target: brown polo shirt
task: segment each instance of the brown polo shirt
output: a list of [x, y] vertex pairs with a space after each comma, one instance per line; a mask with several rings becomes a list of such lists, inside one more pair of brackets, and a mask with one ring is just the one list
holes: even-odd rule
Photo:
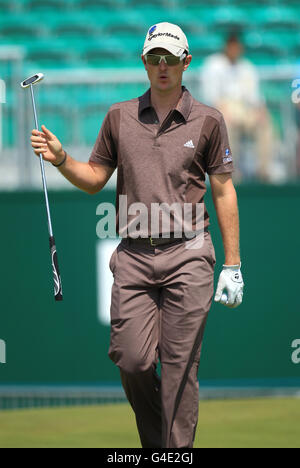
[[[205, 173], [212, 174], [230, 173], [234, 170], [225, 122], [220, 112], [195, 100], [184, 86], [183, 95], [176, 108], [169, 113], [164, 122], [160, 123], [151, 102], [151, 93], [150, 89], [141, 97], [112, 105], [104, 120], [90, 158], [91, 162], [118, 168], [116, 203], [116, 231], [123, 238], [125, 231], [119, 232], [120, 207], [119, 202], [119, 195], [127, 195], [127, 207], [134, 203], [143, 203], [148, 209], [149, 216], [148, 231], [139, 230], [142, 237], [151, 236], [151, 204], [178, 203], [183, 207], [186, 202], [193, 205], [193, 230], [196, 226], [195, 204], [201, 203], [204, 210], [204, 227], [209, 226], [209, 216], [204, 203], [204, 196], [206, 192]], [[128, 223], [132, 223], [138, 214], [136, 210], [136, 215], [128, 214]], [[174, 231], [174, 220], [171, 213], [170, 233]], [[163, 230], [160, 224], [158, 235], [163, 235]]]

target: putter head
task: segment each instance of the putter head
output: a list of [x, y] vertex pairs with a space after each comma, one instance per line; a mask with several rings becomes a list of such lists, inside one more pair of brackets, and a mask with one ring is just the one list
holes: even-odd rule
[[28, 78], [21, 83], [21, 87], [24, 88], [26, 88], [37, 83], [42, 80], [43, 80], [44, 76], [42, 73], [38, 73]]

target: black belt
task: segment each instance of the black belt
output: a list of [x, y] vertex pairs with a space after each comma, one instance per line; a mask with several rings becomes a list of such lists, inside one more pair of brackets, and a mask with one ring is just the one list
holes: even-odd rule
[[[186, 237], [183, 233], [183, 236], [179, 238], [178, 237], [174, 237], [174, 233], [171, 233], [171, 237], [165, 238], [160, 237], [156, 237], [154, 238], [150, 236], [146, 238], [142, 238], [140, 237], [135, 239], [128, 237], [128, 241], [129, 245], [151, 246], [153, 247], [163, 245], [176, 243], [174, 242], [183, 242], [193, 239], [189, 237]], [[204, 232], [208, 232], [208, 227], [206, 227], [205, 229], [204, 227]], [[197, 233], [198, 236], [201, 233]], [[192, 236], [195, 237], [197, 236]]]

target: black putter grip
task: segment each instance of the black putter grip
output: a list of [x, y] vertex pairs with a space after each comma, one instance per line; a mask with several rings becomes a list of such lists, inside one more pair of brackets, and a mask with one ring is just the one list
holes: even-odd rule
[[53, 272], [54, 286], [54, 290], [55, 300], [57, 301], [61, 301], [63, 300], [61, 279], [59, 271], [55, 241], [54, 237], [50, 237], [49, 239], [50, 241], [50, 245], [51, 257]]

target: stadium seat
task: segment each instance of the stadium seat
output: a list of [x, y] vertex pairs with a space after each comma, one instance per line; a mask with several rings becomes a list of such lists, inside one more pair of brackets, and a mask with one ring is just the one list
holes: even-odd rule
[[111, 38], [113, 39], [98, 40], [82, 42], [81, 45], [78, 45], [77, 51], [81, 58], [85, 66], [95, 66], [110, 67], [116, 64], [122, 60], [124, 56], [124, 52], [121, 44], [119, 40]]
[[[144, 5], [140, 3], [140, 4], [136, 6], [134, 10], [141, 17], [140, 21], [143, 26], [143, 30], [138, 34], [142, 34], [143, 38], [145, 36], [147, 31], [151, 26], [161, 22], [167, 21], [172, 22], [170, 20], [173, 10], [162, 8], [159, 9], [148, 5]], [[177, 15], [177, 24], [179, 24], [179, 18]]]
[[0, 38], [4, 39], [6, 43], [10, 40], [18, 41], [30, 37], [35, 37], [39, 36], [43, 33], [44, 29], [42, 24], [37, 21], [33, 21], [33, 18], [31, 14], [22, 14], [18, 15], [10, 14], [0, 15]]
[[116, 23], [108, 25], [104, 30], [106, 34], [113, 35], [131, 35], [135, 36], [144, 35], [146, 29], [143, 26], [143, 24], [134, 22], [134, 23], [123, 22], [121, 23]]
[[205, 29], [201, 15], [199, 15], [195, 12], [192, 12], [188, 10], [180, 11], [176, 9], [172, 10], [164, 11], [162, 15], [163, 21], [168, 21], [168, 22], [176, 24], [180, 26], [188, 37], [190, 34], [201, 34]]
[[213, 6], [212, 7], [226, 6], [231, 3], [230, 2], [229, 0], [210, 0], [208, 3], [207, 0], [177, 0], [176, 3], [177, 3], [177, 7], [181, 9], [190, 9], [201, 7], [207, 7], [209, 3], [209, 7]]
[[0, 13], [3, 13], [13, 11], [17, 9], [17, 6], [16, 1], [4, 0], [0, 0]]
[[217, 8], [211, 10], [207, 15], [207, 19], [211, 19], [211, 25], [216, 29], [226, 29], [226, 30], [235, 28], [239, 28], [241, 29], [246, 27], [249, 23], [249, 19], [243, 9], [230, 6], [225, 7]]
[[44, 10], [61, 11], [65, 10], [66, 11], [70, 8], [72, 7], [73, 1], [74, 0], [21, 0], [22, 5], [23, 3], [23, 8], [29, 11]]
[[26, 62], [32, 62], [38, 64], [43, 67], [55, 67], [59, 68], [68, 66], [70, 62], [74, 61], [74, 49], [70, 47], [66, 47], [66, 43], [60, 40], [45, 40], [40, 39], [39, 41], [26, 41], [24, 44], [26, 52]]
[[189, 38], [190, 51], [194, 59], [198, 59], [205, 58], [209, 55], [219, 52], [223, 49], [223, 39], [219, 36], [211, 34], [205, 34], [202, 36], [193, 36]]
[[[49, 108], [53, 109], [55, 107], [61, 107], [61, 104], [64, 103], [64, 105], [68, 106], [72, 104], [72, 94], [66, 86], [61, 86], [55, 85], [47, 86], [38, 88], [39, 95], [38, 96], [39, 106], [41, 106], [45, 109]], [[45, 80], [47, 80], [47, 77], [45, 73]]]
[[248, 58], [258, 65], [276, 65], [287, 63], [290, 58], [290, 44], [289, 42], [292, 34], [280, 33], [264, 31], [259, 31], [255, 32], [249, 32], [244, 35], [245, 53]]
[[137, 8], [137, 10], [144, 20], [142, 21], [144, 30], [142, 31], [143, 37], [151, 26], [161, 22], [168, 22], [176, 24], [180, 26], [184, 31], [187, 35], [197, 33], [197, 34], [202, 33], [204, 29], [201, 15], [194, 14], [194, 13], [187, 10], [182, 11], [175, 9], [159, 9], [149, 7]]
[[285, 6], [263, 7], [260, 6], [256, 8], [253, 16], [252, 16], [257, 26], [261, 28], [275, 29], [299, 28], [300, 24], [299, 16], [296, 11], [289, 7]]
[[138, 11], [131, 10], [127, 11], [123, 11], [121, 12], [117, 11], [110, 15], [105, 19], [104, 32], [109, 35], [120, 36], [124, 34], [139, 35], [145, 33], [146, 24], [146, 20], [145, 16]]
[[84, 9], [89, 10], [94, 9], [98, 10], [109, 9], [121, 9], [128, 6], [128, 0], [119, 0], [115, 1], [109, 0], [73, 0], [73, 5], [78, 9]]
[[99, 10], [87, 10], [83, 13], [78, 11], [73, 16], [78, 18], [77, 23], [80, 23], [80, 17], [82, 23], [89, 25], [98, 31], [103, 38], [103, 34], [109, 34], [113, 31], [115, 36], [117, 36], [125, 30], [132, 31], [134, 35], [136, 31], [139, 31], [140, 23], [143, 22], [143, 15], [141, 15], [135, 11], [107, 10]]
[[247, 9], [250, 5], [250, 7], [257, 8], [267, 6], [273, 6], [279, 2], [281, 2], [281, 0], [254, 0], [250, 2], [249, 0], [228, 0], [228, 4], [229, 3], [233, 6], [239, 6], [240, 8]]
[[119, 38], [121, 43], [122, 49], [127, 55], [138, 56], [142, 53], [144, 42], [144, 33], [143, 35], [139, 35], [135, 37], [130, 36], [126, 36], [124, 35]]
[[202, 30], [206, 30], [209, 32], [213, 29], [216, 31], [227, 31], [230, 29], [237, 28], [241, 29], [246, 27], [249, 21], [247, 16], [242, 9], [230, 7], [217, 7], [215, 8], [198, 6], [189, 12]]
[[172, 0], [142, 0], [144, 1], [138, 0], [127, 0], [128, 4], [128, 7], [134, 9], [137, 7], [147, 7], [145, 8], [150, 7], [158, 9], [165, 9], [172, 8], [173, 5], [174, 7], [174, 4], [172, 4]]
[[273, 55], [274, 56], [278, 55], [279, 56], [286, 55], [287, 51], [286, 45], [283, 40], [283, 37], [278, 34], [270, 32], [261, 33], [257, 32], [251, 32], [244, 35], [244, 43], [247, 51], [257, 51]]
[[259, 50], [256, 50], [246, 51], [245, 56], [247, 59], [251, 61], [254, 65], [259, 66], [266, 66], [279, 65], [282, 61], [280, 58], [262, 50], [257, 49]]
[[90, 15], [86, 12], [77, 14], [73, 12], [66, 15], [48, 15], [47, 23], [50, 29], [52, 34], [57, 37], [86, 37], [95, 36], [101, 32], [101, 27], [97, 21]]
[[[76, 53], [85, 63], [85, 65], [96, 66], [104, 66], [109, 67], [117, 65], [123, 62], [129, 66], [134, 60], [139, 60], [140, 55], [142, 50], [143, 42], [134, 37], [123, 36], [115, 37], [105, 37], [98, 39], [94, 39], [90, 38], [85, 40], [78, 40], [77, 44], [75, 47]], [[71, 42], [69, 47], [72, 47]]]

